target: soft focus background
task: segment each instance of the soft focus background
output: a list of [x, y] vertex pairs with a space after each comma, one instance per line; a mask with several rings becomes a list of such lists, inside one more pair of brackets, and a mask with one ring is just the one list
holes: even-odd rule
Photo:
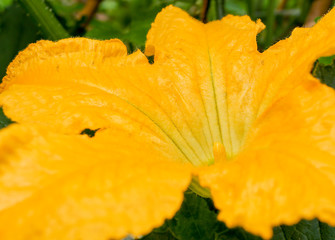
[[[260, 19], [266, 24], [267, 28], [257, 38], [259, 50], [263, 51], [275, 42], [288, 36], [294, 27], [311, 27], [319, 18], [334, 6], [334, 1], [330, 0], [0, 0], [0, 82], [6, 71], [7, 66], [20, 50], [24, 49], [27, 45], [40, 39], [56, 40], [72, 36], [81, 36], [96, 39], [120, 38], [126, 45], [129, 52], [139, 49], [143, 50], [147, 33], [157, 13], [166, 6], [172, 4], [185, 10], [192, 16], [204, 22], [219, 19], [228, 14], [241, 15], [249, 15], [253, 20]], [[143, 238], [143, 240], [174, 240], [178, 239], [197, 240], [220, 239], [253, 240], [260, 239], [239, 228], [229, 230], [223, 223], [216, 221], [217, 211], [210, 199], [203, 199], [190, 192], [186, 192], [184, 202], [180, 210], [173, 219], [169, 220], [162, 226]], [[274, 235], [273, 240], [335, 240], [335, 229], [315, 219], [311, 221], [303, 221], [293, 226], [281, 226], [274, 228]], [[320, 58], [315, 64], [312, 74], [331, 87], [335, 87], [335, 68], [333, 56]], [[11, 123], [4, 115], [0, 107], [0, 129]]]
[[194, 17], [204, 21], [219, 19], [227, 14], [242, 15], [248, 15], [254, 20], [260, 18], [267, 25], [267, 29], [259, 36], [258, 40], [260, 50], [264, 50], [273, 43], [288, 36], [295, 26], [311, 26], [319, 16], [323, 15], [335, 2], [330, 0], [204, 0], [43, 0], [0, 0], [0, 79], [4, 76], [7, 65], [19, 51], [26, 47], [30, 43], [40, 39], [47, 39], [56, 40], [44, 33], [42, 24], [29, 13], [29, 2], [44, 2], [50, 12], [54, 14], [65, 30], [72, 36], [83, 36], [96, 39], [103, 39], [118, 38], [124, 41], [130, 52], [138, 48], [143, 49], [147, 32], [157, 13], [165, 6], [172, 4], [185, 10]]

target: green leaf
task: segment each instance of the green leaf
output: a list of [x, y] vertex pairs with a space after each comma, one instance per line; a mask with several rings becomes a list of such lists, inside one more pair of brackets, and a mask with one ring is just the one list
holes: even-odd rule
[[10, 6], [13, 2], [13, 0], [0, 0], [0, 12], [4, 10], [6, 8]]
[[91, 29], [86, 32], [85, 37], [95, 39], [104, 40], [114, 38], [122, 38], [122, 32], [123, 30], [119, 22], [101, 21], [95, 19], [94, 18], [90, 24]]
[[27, 11], [35, 20], [37, 24], [41, 29], [46, 37], [51, 40], [57, 40], [70, 37], [70, 36], [53, 14], [52, 9], [48, 7], [44, 1], [45, 0], [18, 0]]
[[320, 222], [319, 221], [319, 226], [321, 237], [322, 240], [326, 240], [335, 239], [335, 227], [332, 227], [327, 224]]
[[1, 129], [6, 127], [12, 123], [13, 123], [13, 121], [6, 117], [4, 113], [3, 114], [3, 110], [0, 106], [0, 129]]
[[169, 228], [168, 219], [161, 227], [154, 229], [151, 233], [147, 235], [140, 239], [143, 240], [178, 240], [171, 232]]
[[261, 240], [261, 238], [257, 236], [255, 236], [245, 231], [244, 229], [240, 228], [234, 228], [232, 229], [228, 229], [225, 231], [221, 233], [219, 233], [215, 239], [216, 240], [223, 240], [227, 239], [232, 240]]
[[[299, 223], [292, 226], [288, 226], [284, 225], [277, 227], [273, 229], [274, 234], [272, 240], [335, 240], [335, 228], [330, 226], [315, 219], [310, 221], [304, 220], [300, 221]], [[220, 234], [220, 238], [216, 239], [243, 240], [261, 240], [261, 238], [248, 233], [241, 228], [236, 228], [234, 229], [229, 229], [225, 232]]]
[[221, 231], [226, 228], [223, 223], [217, 221], [217, 217], [216, 210], [211, 208], [211, 203], [202, 198], [190, 191], [187, 191], [185, 195], [184, 201], [180, 209], [172, 220], [168, 221], [168, 225], [171, 231], [176, 238], [180, 240], [202, 240], [215, 239], [216, 233]]
[[157, 232], [153, 231], [153, 232], [146, 236], [140, 239], [143, 240], [177, 240], [169, 231], [165, 232]]
[[293, 226], [284, 226], [286, 225], [281, 226], [281, 229], [285, 238], [285, 239], [289, 240], [291, 239], [293, 240], [297, 239], [306, 240], [310, 239], [317, 240], [321, 240], [320, 232], [319, 230], [318, 221], [316, 220], [312, 221], [308, 221], [304, 220]]
[[329, 62], [322, 60], [320, 63], [320, 59], [319, 59], [314, 68], [313, 73], [312, 71], [313, 75], [314, 76], [320, 80], [323, 83], [333, 88], [335, 88], [335, 64], [332, 58], [330, 64], [328, 64]]
[[322, 57], [318, 59], [318, 63], [322, 66], [328, 66], [332, 64], [333, 62], [333, 60], [335, 56], [331, 56], [327, 57]]
[[68, 0], [67, 1], [65, 5], [63, 1], [46, 0], [46, 4], [52, 9], [57, 19], [64, 28], [73, 36], [78, 36], [75, 33], [78, 27], [82, 22], [77, 20], [74, 16], [76, 12], [78, 12], [83, 8], [84, 4], [84, 3], [80, 1]]
[[17, 54], [21, 50], [25, 48], [29, 43], [34, 42], [38, 39], [40, 39], [39, 31], [37, 27], [30, 17], [26, 13], [18, 4], [13, 4], [13, 5], [0, 14], [0, 77], [1, 80], [4, 76], [8, 65]]
[[[258, 236], [252, 235], [240, 227], [231, 229], [227, 228], [225, 224], [217, 220], [217, 216], [218, 212], [215, 208], [211, 199], [205, 199], [197, 195], [190, 191], [184, 193], [184, 201], [180, 209], [176, 214], [174, 218], [166, 221], [164, 225], [159, 228], [153, 230], [153, 232], [140, 239], [145, 240], [226, 240], [263, 240]], [[300, 221], [298, 224], [291, 226], [282, 225], [273, 229], [274, 234], [272, 240], [335, 240], [335, 228], [331, 227], [315, 219], [310, 221], [304, 220]]]
[[286, 226], [284, 225], [280, 227], [275, 228], [275, 234], [272, 240], [331, 240], [335, 239], [335, 228], [330, 226], [315, 219], [310, 221], [304, 220], [300, 221], [298, 224], [291, 226]]

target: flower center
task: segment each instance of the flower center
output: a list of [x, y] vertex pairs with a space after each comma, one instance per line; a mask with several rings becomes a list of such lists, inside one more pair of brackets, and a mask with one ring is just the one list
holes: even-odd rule
[[225, 148], [223, 144], [218, 142], [215, 142], [213, 148], [214, 162], [217, 163], [227, 161], [227, 154]]
[[[214, 161], [209, 161], [209, 165], [216, 163], [218, 163], [223, 162], [228, 160], [227, 155], [225, 148], [223, 144], [218, 142], [215, 142], [213, 146], [213, 149]], [[202, 187], [199, 183], [199, 181], [197, 177], [193, 177], [192, 181], [189, 187], [192, 191], [201, 196], [206, 198], [210, 198], [211, 196], [209, 189]]]

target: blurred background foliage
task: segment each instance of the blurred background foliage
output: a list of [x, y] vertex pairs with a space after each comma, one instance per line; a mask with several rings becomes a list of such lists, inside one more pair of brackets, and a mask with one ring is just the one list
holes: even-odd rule
[[130, 53], [138, 48], [143, 50], [147, 32], [157, 13], [163, 8], [171, 4], [180, 7], [199, 20], [208, 21], [219, 19], [227, 14], [242, 15], [248, 15], [254, 20], [260, 18], [267, 26], [266, 30], [261, 33], [258, 38], [259, 49], [262, 51], [275, 42], [288, 36], [294, 27], [303, 25], [310, 26], [317, 17], [325, 13], [335, 2], [330, 0], [203, 0], [43, 0], [0, 0], [0, 79], [4, 76], [7, 65], [17, 53], [30, 43], [40, 39], [47, 39], [56, 40], [66, 35], [55, 37], [49, 36], [43, 30], [43, 26], [34, 16], [30, 16], [29, 7], [27, 12], [27, 2], [36, 1], [42, 1], [70, 36], [83, 36], [96, 39], [120, 38], [127, 46]]

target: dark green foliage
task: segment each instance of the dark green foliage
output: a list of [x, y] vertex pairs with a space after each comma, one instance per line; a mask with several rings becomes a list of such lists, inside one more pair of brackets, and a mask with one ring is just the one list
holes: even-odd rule
[[332, 57], [324, 57], [319, 59], [316, 64], [313, 71], [313, 75], [317, 78], [321, 80], [320, 81], [329, 86], [333, 88], [335, 88], [335, 69], [334, 56], [330, 56]]
[[52, 9], [46, 4], [44, 0], [17, 0], [24, 9], [30, 14], [32, 18], [43, 34], [44, 38], [55, 41], [66, 38], [69, 38], [70, 36], [63, 26], [55, 16]]
[[252, 235], [248, 233], [241, 228], [228, 229], [225, 224], [217, 220], [217, 211], [214, 207], [213, 202], [209, 199], [202, 198], [190, 191], [184, 193], [184, 201], [180, 209], [176, 214], [174, 218], [166, 221], [164, 225], [143, 238], [145, 240], [157, 239], [148, 237], [161, 237], [159, 239], [166, 239], [189, 240], [219, 240], [223, 239], [242, 240], [260, 240], [261, 238]]
[[178, 239], [201, 240], [214, 239], [217, 232], [221, 231], [225, 228], [223, 224], [217, 220], [217, 215], [214, 211], [209, 208], [209, 205], [206, 200], [189, 191], [185, 193], [184, 201], [181, 208], [173, 219], [168, 222], [168, 224], [171, 230]]
[[73, 36], [77, 36], [81, 35], [78, 32], [83, 20], [82, 19], [76, 20], [78, 19], [74, 18], [74, 13], [80, 11], [83, 6], [84, 6], [82, 2], [78, 1], [70, 2], [70, 0], [68, 4], [64, 4], [64, 1], [47, 0], [46, 3], [53, 11], [56, 17], [66, 30]]
[[12, 123], [14, 122], [12, 121], [8, 118], [7, 118], [3, 112], [3, 110], [0, 106], [0, 129], [4, 128], [11, 124]]
[[99, 129], [94, 130], [86, 128], [87, 129], [85, 129], [79, 134], [84, 135], [86, 135], [92, 138], [93, 137], [94, 137], [96, 133]]
[[149, 234], [142, 238], [140, 239], [143, 240], [178, 240], [171, 232], [168, 227], [168, 223], [166, 222], [163, 226], [154, 230]]
[[[161, 238], [163, 234], [170, 235], [170, 238], [166, 239], [191, 240], [199, 240], [216, 239], [217, 233], [222, 231], [226, 229], [223, 223], [217, 221], [216, 216], [217, 218], [216, 210], [211, 208], [211, 203], [200, 197], [190, 191], [186, 191], [184, 195], [184, 201], [180, 210], [176, 214], [174, 218], [170, 220], [167, 220], [165, 224], [160, 228], [156, 229], [153, 233], [158, 236], [159, 232]], [[151, 239], [156, 239], [154, 238], [146, 238], [152, 235], [151, 233], [147, 236], [143, 238], [146, 240]]]
[[40, 38], [39, 30], [36, 25], [33, 21], [21, 7], [17, 4], [14, 4], [3, 12], [0, 13], [0, 75], [0, 79], [2, 79], [6, 72], [6, 69], [8, 65], [17, 54], [21, 50], [25, 48], [29, 43], [34, 42]]
[[[184, 195], [185, 198], [180, 210], [178, 211], [173, 219], [167, 220], [163, 226], [154, 230], [154, 231], [141, 239], [146, 240], [213, 240], [261, 240], [261, 238], [253, 235], [240, 228], [236, 228], [230, 229], [226, 227], [224, 223], [217, 221], [217, 215], [218, 211], [214, 208], [213, 203], [210, 199], [204, 199], [188, 190]], [[335, 228], [320, 222], [316, 219], [310, 221], [304, 220], [293, 226], [278, 226], [273, 229], [274, 233], [272, 240], [335, 240]]]
[[12, 4], [13, 0], [0, 0], [0, 12], [4, 11], [4, 9]]
[[297, 224], [293, 226], [283, 226], [275, 228], [275, 234], [273, 238], [273, 240], [331, 240], [335, 239], [335, 228], [333, 227], [328, 226], [328, 225], [318, 221], [319, 220], [315, 219], [310, 221], [303, 220], [301, 221]]

